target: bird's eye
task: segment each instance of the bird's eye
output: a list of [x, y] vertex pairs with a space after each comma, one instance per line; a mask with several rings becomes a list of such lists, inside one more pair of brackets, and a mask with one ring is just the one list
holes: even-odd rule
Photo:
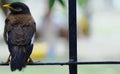
[[15, 8], [15, 11], [19, 11], [18, 12], [23, 10], [21, 9], [23, 8]]

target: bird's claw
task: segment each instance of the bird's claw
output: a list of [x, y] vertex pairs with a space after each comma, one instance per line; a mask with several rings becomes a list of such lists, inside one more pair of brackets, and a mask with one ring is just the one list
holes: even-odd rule
[[33, 63], [33, 60], [30, 58], [29, 57], [27, 64]]
[[9, 64], [10, 62], [10, 56], [11, 56], [10, 54], [6, 62], [3, 62], [3, 64]]

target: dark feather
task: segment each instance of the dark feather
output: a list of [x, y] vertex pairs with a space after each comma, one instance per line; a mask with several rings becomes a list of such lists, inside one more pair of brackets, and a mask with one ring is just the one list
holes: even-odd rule
[[[11, 71], [15, 71], [17, 69], [21, 71], [23, 67], [24, 69], [25, 65], [26, 67], [27, 61], [32, 51], [33, 47], [34, 46], [30, 44], [28, 45], [23, 46], [11, 45], [12, 44], [8, 42], [8, 46], [10, 50], [12, 56], [10, 64], [11, 70]], [[13, 49], [14, 49], [14, 50], [13, 51]]]

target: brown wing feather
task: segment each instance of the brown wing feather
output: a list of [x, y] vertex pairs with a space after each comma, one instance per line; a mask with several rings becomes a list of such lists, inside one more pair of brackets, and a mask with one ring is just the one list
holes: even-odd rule
[[[15, 45], [25, 45], [30, 43], [33, 36], [36, 30], [35, 26], [35, 22], [34, 21], [30, 15], [29, 16], [27, 15], [22, 16], [18, 15], [15, 15], [13, 19], [13, 15], [12, 15], [8, 16], [9, 21], [8, 22], [7, 24], [6, 22], [5, 28], [4, 37], [6, 41], [8, 39], [9, 42]], [[7, 39], [6, 33], [8, 33], [8, 37]], [[24, 18], [25, 19], [20, 19], [20, 18]], [[14, 20], [14, 24], [13, 22]]]

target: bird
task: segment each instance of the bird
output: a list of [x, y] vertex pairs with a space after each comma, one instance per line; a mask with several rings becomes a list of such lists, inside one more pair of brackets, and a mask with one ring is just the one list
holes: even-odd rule
[[20, 71], [24, 69], [22, 68], [25, 68], [28, 62], [28, 59], [30, 59], [30, 56], [32, 52], [34, 43], [34, 39], [36, 31], [36, 24], [32, 16], [29, 8], [25, 3], [19, 2], [14, 2], [9, 4], [5, 4], [2, 6], [10, 11], [7, 16], [5, 20], [4, 34], [3, 32], [5, 42], [7, 43], [11, 58], [10, 59], [10, 65], [11, 71], [15, 71], [18, 70]]

